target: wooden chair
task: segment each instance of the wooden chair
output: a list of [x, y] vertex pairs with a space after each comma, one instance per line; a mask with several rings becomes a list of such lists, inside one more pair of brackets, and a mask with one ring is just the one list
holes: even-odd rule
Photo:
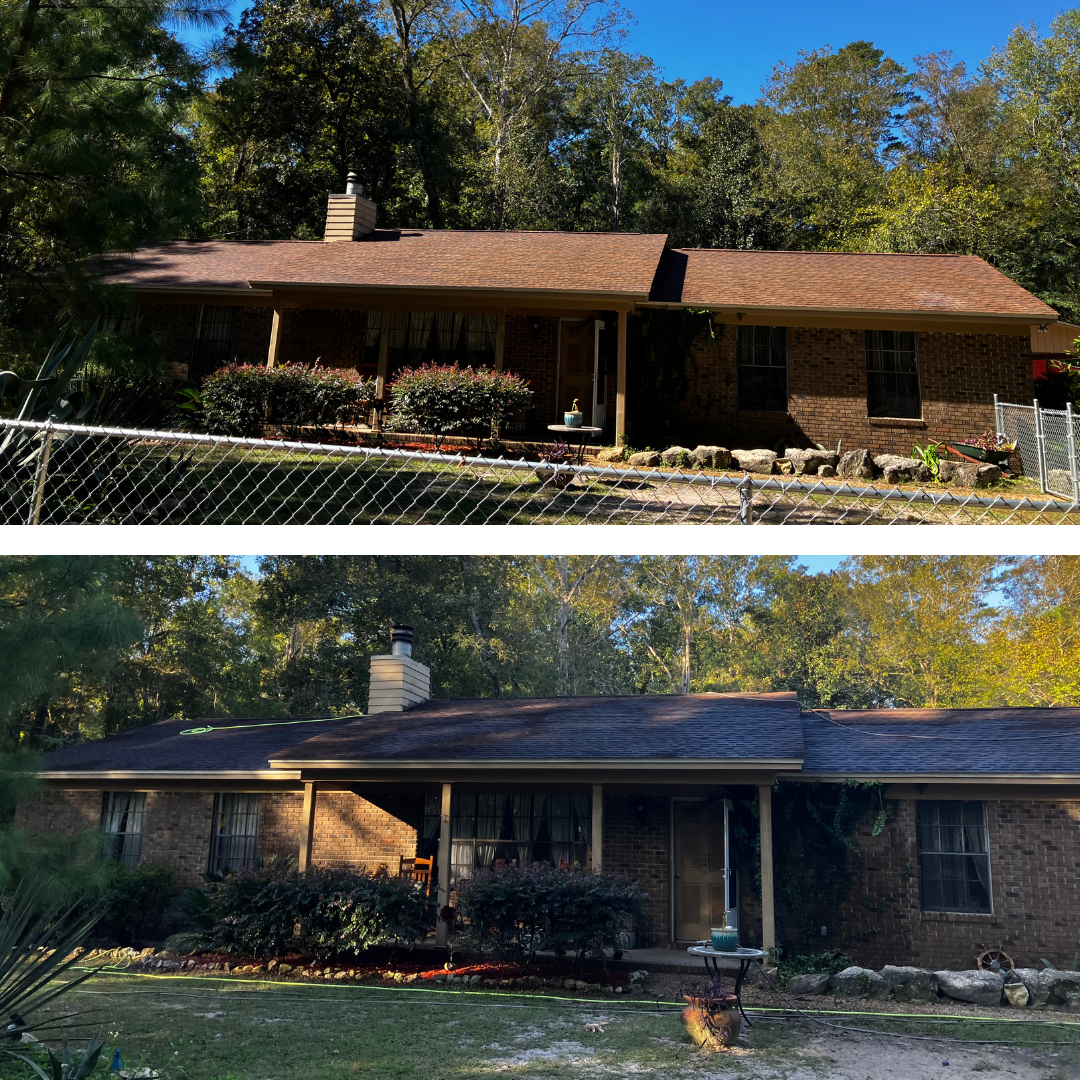
[[423, 883], [426, 892], [430, 888], [434, 858], [424, 858], [420, 857], [410, 858], [399, 856], [399, 877]]

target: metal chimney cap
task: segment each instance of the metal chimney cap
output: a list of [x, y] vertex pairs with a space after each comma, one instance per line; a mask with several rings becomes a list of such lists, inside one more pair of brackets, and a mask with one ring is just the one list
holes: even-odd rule
[[345, 193], [348, 195], [363, 195], [362, 178], [356, 171], [351, 171], [347, 174], [346, 183], [346, 189]]
[[412, 626], [404, 624], [392, 624], [391, 631], [391, 655], [411, 656], [414, 636], [414, 630]]

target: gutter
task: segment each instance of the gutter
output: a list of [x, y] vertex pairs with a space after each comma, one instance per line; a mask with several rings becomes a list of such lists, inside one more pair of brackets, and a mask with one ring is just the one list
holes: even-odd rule
[[200, 771], [166, 770], [141, 771], [121, 770], [89, 771], [42, 771], [35, 774], [40, 780], [77, 780], [81, 781], [110, 780], [136, 781], [141, 780], [183, 780], [206, 781], [258, 780], [281, 781], [302, 779], [299, 770], [282, 768], [270, 770], [204, 770]]
[[270, 759], [271, 769], [336, 770], [396, 770], [409, 771], [423, 769], [527, 770], [556, 769], [573, 772], [621, 769], [632, 771], [737, 771], [756, 768], [772, 770], [780, 769], [799, 770], [802, 762], [798, 759], [654, 759], [538, 759], [534, 760], [512, 759], [457, 759], [333, 760], [293, 760], [279, 764]]
[[775, 307], [760, 305], [748, 305], [734, 306], [728, 303], [714, 303], [686, 300], [677, 302], [648, 300], [639, 303], [639, 307], [673, 310], [705, 310], [738, 318], [740, 314], [806, 317], [820, 315], [850, 318], [906, 318], [939, 319], [943, 321], [983, 321], [1050, 325], [1060, 318], [1054, 310], [1048, 314], [1024, 312], [1010, 313], [931, 309], [892, 309], [844, 308], [809, 306], [799, 307]]
[[800, 773], [778, 774], [778, 779], [814, 782], [840, 783], [847, 781], [920, 784], [935, 783], [966, 784], [1010, 784], [1015, 783], [1038, 784], [1080, 784], [1080, 773], [1006, 773], [1002, 772], [984, 773], [859, 773], [855, 772], [835, 773]]

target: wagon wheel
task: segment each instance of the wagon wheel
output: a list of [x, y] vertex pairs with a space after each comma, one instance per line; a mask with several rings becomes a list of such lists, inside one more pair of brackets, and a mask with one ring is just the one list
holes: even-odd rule
[[1015, 965], [1013, 959], [1001, 947], [991, 949], [984, 949], [976, 958], [976, 967], [981, 970], [991, 970], [992, 962], [997, 961], [1001, 970], [1015, 970]]

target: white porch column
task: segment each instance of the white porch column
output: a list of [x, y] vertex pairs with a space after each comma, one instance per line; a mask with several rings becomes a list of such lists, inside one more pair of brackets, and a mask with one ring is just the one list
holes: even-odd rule
[[626, 444], [627, 397], [627, 312], [623, 310], [618, 312], [617, 337], [617, 375], [615, 442], [618, 447]]
[[274, 368], [278, 366], [281, 340], [281, 331], [284, 308], [275, 305], [273, 316], [270, 343], [268, 352], [267, 367]]
[[761, 872], [761, 889], [763, 932], [763, 948], [767, 951], [775, 948], [774, 884], [773, 865], [771, 795], [771, 786], [762, 785], [758, 787]]
[[304, 786], [303, 804], [301, 822], [301, 840], [298, 861], [300, 870], [305, 871], [310, 867], [313, 849], [316, 802], [317, 795], [315, 782], [306, 782]]
[[[438, 854], [438, 907], [440, 914], [450, 901], [451, 841], [451, 803], [452, 785], [445, 782], [442, 786], [440, 828]], [[443, 920], [441, 914], [437, 917], [436, 932], [436, 943], [443, 947], [448, 943], [449, 923]]]
[[603, 866], [603, 785], [597, 784], [592, 786], [592, 836], [591, 853], [592, 873], [597, 874], [601, 873]]

